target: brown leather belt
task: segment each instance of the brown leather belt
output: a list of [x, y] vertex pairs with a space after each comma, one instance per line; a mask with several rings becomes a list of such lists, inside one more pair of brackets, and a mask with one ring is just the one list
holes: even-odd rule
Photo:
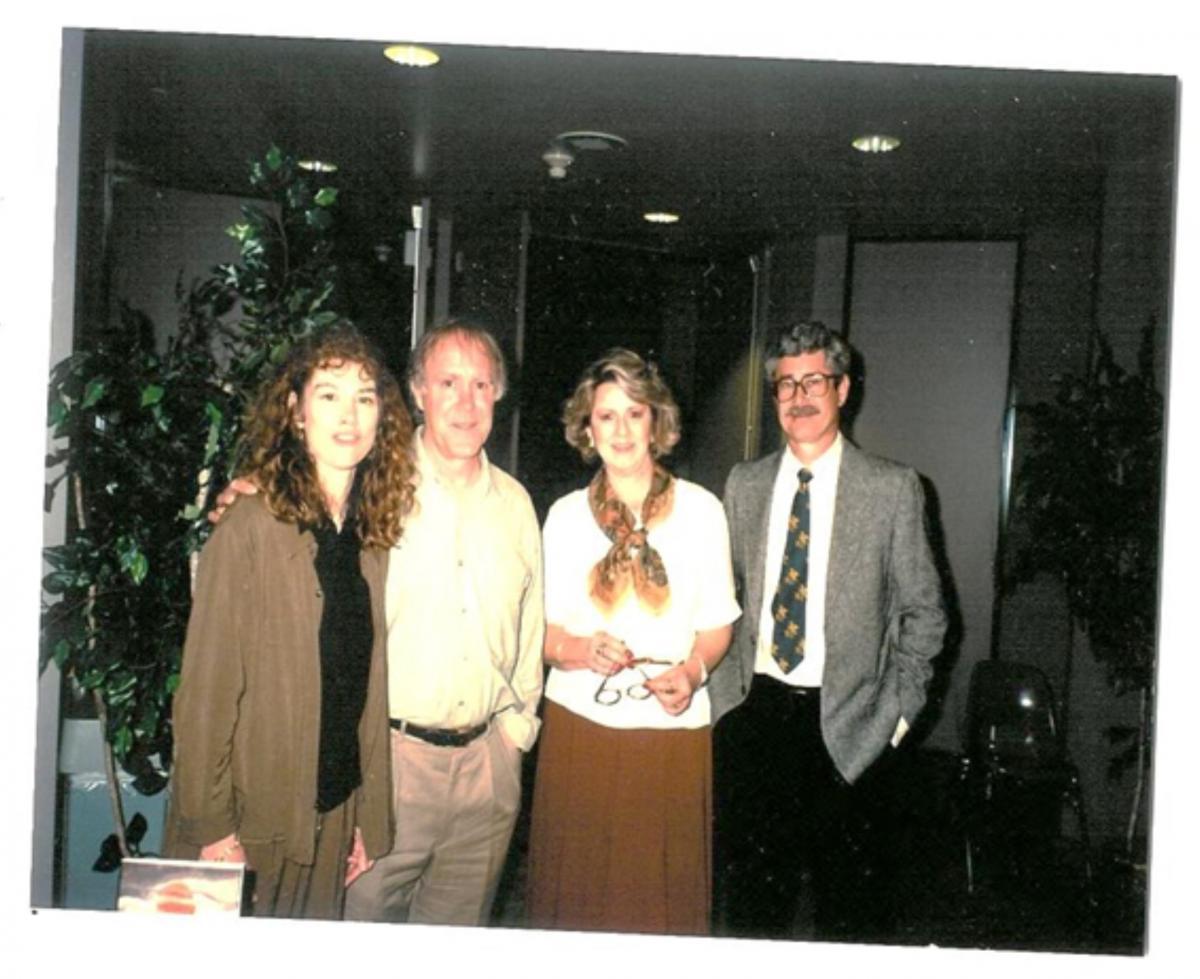
[[403, 732], [435, 746], [446, 747], [462, 747], [472, 742], [486, 732], [489, 725], [485, 722], [467, 729], [452, 729], [430, 728], [393, 718], [388, 721], [392, 728]]

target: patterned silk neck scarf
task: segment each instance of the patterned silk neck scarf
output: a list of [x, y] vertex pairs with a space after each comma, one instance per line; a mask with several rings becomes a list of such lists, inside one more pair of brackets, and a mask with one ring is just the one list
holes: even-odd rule
[[588, 488], [588, 501], [596, 523], [612, 544], [608, 552], [590, 571], [589, 593], [595, 605], [606, 615], [611, 614], [631, 586], [634, 590], [641, 604], [654, 613], [662, 612], [670, 596], [668, 577], [660, 555], [647, 541], [647, 532], [665, 520], [673, 509], [674, 479], [664, 468], [656, 464], [649, 492], [642, 506], [642, 526], [637, 528], [632, 512], [613, 492], [602, 466]]
[[772, 657], [784, 673], [791, 672], [802, 660], [805, 653], [805, 620], [807, 596], [809, 539], [810, 520], [809, 513], [809, 485], [813, 474], [803, 467], [798, 474], [799, 484], [795, 493], [788, 521], [788, 529], [780, 578], [773, 605], [774, 627], [773, 634]]

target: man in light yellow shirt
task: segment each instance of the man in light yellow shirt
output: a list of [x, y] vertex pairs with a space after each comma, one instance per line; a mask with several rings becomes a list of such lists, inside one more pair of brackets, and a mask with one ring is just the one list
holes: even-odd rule
[[505, 393], [504, 361], [493, 337], [477, 328], [452, 323], [425, 333], [413, 354], [408, 383], [423, 420], [416, 442], [417, 482], [415, 504], [399, 544], [390, 555], [386, 602], [395, 832], [393, 849], [347, 891], [346, 919], [486, 924], [520, 804], [521, 753], [532, 748], [538, 729], [537, 709], [542, 689], [543, 593], [541, 544], [536, 516], [527, 492], [515, 479], [489, 463], [483, 446], [491, 429], [494, 404]]

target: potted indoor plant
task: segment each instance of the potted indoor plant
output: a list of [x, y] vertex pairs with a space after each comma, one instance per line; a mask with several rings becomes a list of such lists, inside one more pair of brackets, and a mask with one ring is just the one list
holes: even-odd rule
[[1117, 775], [1133, 766], [1137, 777], [1125, 837], [1126, 854], [1132, 858], [1138, 823], [1144, 808], [1151, 751], [1157, 621], [1162, 463], [1163, 400], [1153, 378], [1154, 321], [1144, 328], [1134, 371], [1124, 370], [1115, 360], [1110, 342], [1099, 330], [1094, 334], [1085, 374], [1060, 377], [1055, 401], [1030, 408], [1033, 430], [1030, 454], [1020, 469], [1015, 485], [1015, 509], [1024, 539], [1015, 556], [1013, 581], [1025, 581], [1046, 572], [1063, 584], [1073, 635], [1079, 629], [1117, 695], [1132, 693], [1139, 698], [1139, 725], [1110, 727], [1106, 733], [1118, 750], [1110, 762], [1110, 774]]
[[150, 795], [164, 788], [171, 765], [171, 698], [177, 686], [190, 603], [190, 559], [207, 537], [209, 500], [235, 468], [234, 453], [242, 412], [262, 377], [297, 340], [337, 319], [330, 309], [335, 277], [330, 236], [337, 191], [299, 168], [296, 161], [274, 147], [249, 170], [252, 192], [262, 203], [243, 206], [241, 220], [227, 231], [239, 243], [240, 257], [186, 290], [177, 285], [180, 326], [163, 351], [156, 348], [151, 327], [139, 313], [125, 308], [118, 322], [97, 328], [82, 347], [53, 367], [50, 378], [48, 424], [58, 447], [48, 457], [47, 508], [55, 491], [68, 493], [68, 533], [64, 544], [46, 548], [40, 665], [55, 661], [75, 693], [93, 702], [104, 736], [106, 774], [116, 828], [96, 869], [113, 869], [121, 856], [136, 853], [136, 831], [127, 836], [115, 771], [118, 765], [134, 777], [134, 789]]

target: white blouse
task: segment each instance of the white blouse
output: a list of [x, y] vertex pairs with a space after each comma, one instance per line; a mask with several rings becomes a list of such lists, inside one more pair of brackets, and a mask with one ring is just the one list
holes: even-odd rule
[[[612, 545], [598, 526], [588, 504], [586, 487], [568, 494], [552, 504], [543, 529], [546, 621], [576, 636], [590, 636], [601, 629], [622, 640], [635, 656], [678, 663], [689, 657], [697, 633], [735, 622], [742, 611], [735, 600], [727, 522], [718, 498], [695, 483], [676, 478], [673, 510], [665, 522], [649, 530], [648, 541], [661, 555], [669, 579], [670, 597], [665, 607], [657, 614], [641, 605], [631, 587], [609, 617], [604, 615], [588, 595], [589, 573]], [[644, 678], [637, 668], [626, 669], [608, 679], [607, 688], [621, 692], [620, 700], [611, 706], [597, 703], [594, 696], [604, 677], [587, 669], [567, 670], [551, 667], [544, 695], [554, 702], [597, 723], [614, 728], [699, 728], [710, 724], [708, 688], [697, 689], [687, 710], [676, 716], [669, 715], [654, 696], [639, 700], [626, 694], [629, 688]], [[643, 667], [650, 677], [664, 671], [667, 666]]]

